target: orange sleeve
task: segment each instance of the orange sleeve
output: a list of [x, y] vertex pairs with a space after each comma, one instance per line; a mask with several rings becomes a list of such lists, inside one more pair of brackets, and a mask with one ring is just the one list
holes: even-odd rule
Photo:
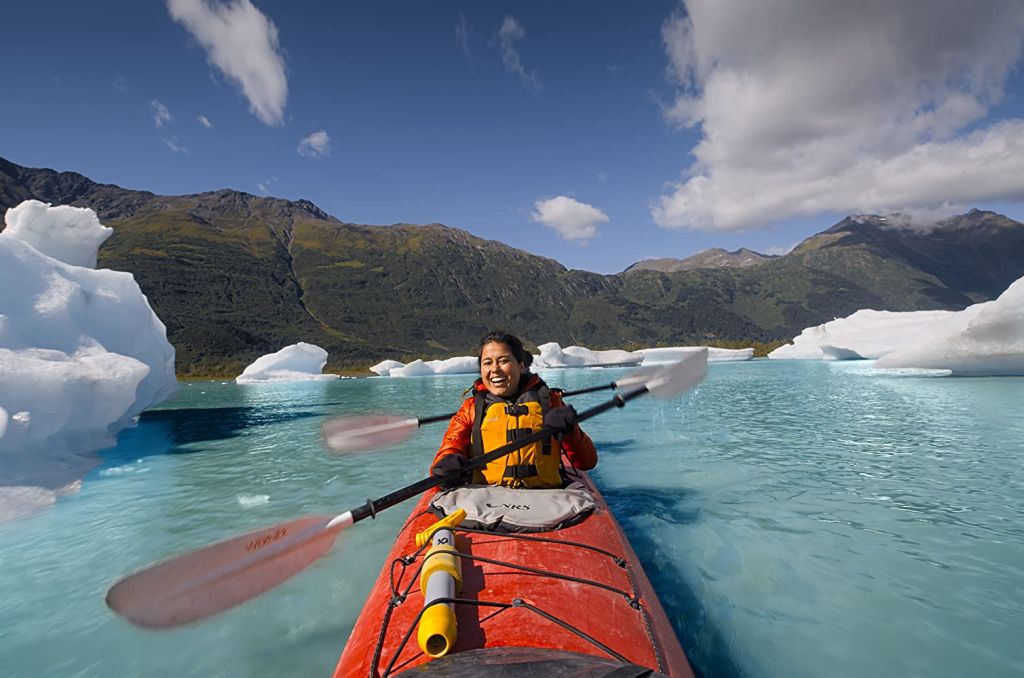
[[473, 404], [474, 400], [472, 397], [465, 400], [450, 421], [449, 425], [442, 439], [442, 443], [431, 464], [431, 468], [437, 463], [440, 458], [449, 454], [458, 454], [468, 457], [471, 444], [471, 438], [473, 422]]
[[[597, 463], [597, 455], [595, 446], [591, 438], [583, 431], [581, 427], [577, 424], [570, 433], [563, 436], [561, 443], [562, 448], [571, 466], [583, 470], [589, 470], [595, 467]], [[551, 401], [551, 407], [558, 407], [564, 404], [559, 393], [553, 391]]]

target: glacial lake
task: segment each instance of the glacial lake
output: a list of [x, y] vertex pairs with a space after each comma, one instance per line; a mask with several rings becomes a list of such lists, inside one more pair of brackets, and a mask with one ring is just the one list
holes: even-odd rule
[[[1024, 378], [961, 379], [881, 372], [868, 363], [758, 361], [712, 364], [708, 379], [694, 392], [666, 401], [642, 398], [586, 422], [601, 456], [593, 476], [634, 544], [696, 670], [705, 676], [764, 678], [877, 675], [1010, 678], [1024, 674]], [[332, 414], [379, 412], [427, 416], [455, 410], [472, 378], [464, 375], [401, 379], [374, 378], [282, 385], [188, 382], [173, 400], [144, 414], [138, 426], [123, 433], [79, 490], [42, 514], [0, 526], [0, 677], [329, 676], [392, 540], [412, 504], [393, 508], [344, 532], [329, 556], [272, 592], [212, 619], [170, 632], [134, 628], [104, 607], [105, 590], [118, 578], [146, 564], [266, 525], [312, 514], [340, 512], [423, 477], [444, 429], [442, 423], [422, 428], [398, 449], [344, 456], [331, 455], [319, 441], [319, 425]], [[625, 370], [543, 371], [550, 384], [570, 389], [610, 382]], [[605, 391], [571, 399], [580, 410], [610, 397]]]

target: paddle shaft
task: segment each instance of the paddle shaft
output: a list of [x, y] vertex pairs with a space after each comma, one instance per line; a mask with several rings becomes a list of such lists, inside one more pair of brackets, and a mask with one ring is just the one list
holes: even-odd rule
[[[430, 476], [424, 479], [374, 500], [369, 498], [366, 503], [350, 511], [354, 523], [369, 517], [374, 517], [377, 513], [453, 479], [448, 476]], [[488, 464], [532, 443], [540, 441], [557, 434], [558, 430], [552, 427], [545, 427], [527, 436], [514, 441], [478, 457], [471, 458], [462, 473], [484, 467]], [[618, 394], [610, 400], [588, 409], [576, 416], [576, 423], [581, 422], [615, 407], [622, 407], [630, 400], [648, 392], [647, 386], [643, 386], [624, 394]], [[598, 388], [609, 388], [608, 385]]]

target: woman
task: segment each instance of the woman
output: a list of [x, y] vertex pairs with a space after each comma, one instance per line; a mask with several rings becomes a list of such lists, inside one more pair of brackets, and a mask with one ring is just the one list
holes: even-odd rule
[[475, 471], [472, 479], [473, 483], [532, 488], [562, 487], [561, 460], [563, 452], [570, 466], [585, 470], [593, 468], [598, 460], [594, 444], [575, 421], [576, 414], [572, 407], [563, 404], [560, 392], [550, 390], [541, 378], [528, 371], [533, 359], [516, 336], [501, 332], [491, 332], [482, 338], [478, 352], [480, 375], [472, 387], [472, 396], [466, 399], [451, 421], [431, 468], [431, 475], [450, 477], [454, 483], [461, 478], [470, 458], [484, 454], [517, 439], [521, 439], [547, 426], [558, 429], [560, 433], [552, 438], [527, 445]]

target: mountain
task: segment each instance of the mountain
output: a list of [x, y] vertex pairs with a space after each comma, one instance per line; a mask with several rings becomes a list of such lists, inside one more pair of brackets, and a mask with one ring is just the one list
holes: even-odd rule
[[558, 262], [439, 224], [378, 226], [344, 223], [305, 200], [290, 201], [227, 190], [180, 196], [163, 196], [96, 183], [76, 173], [22, 167], [0, 159], [0, 207], [7, 208], [27, 199], [89, 207], [115, 232], [99, 252], [99, 266], [131, 271], [167, 328], [181, 375], [235, 375], [257, 357], [302, 340], [328, 349], [330, 370], [365, 367], [384, 358], [408, 359], [470, 354], [479, 335], [496, 327], [515, 331], [528, 342], [556, 341], [602, 348], [789, 339], [806, 327], [865, 308], [904, 310], [931, 308], [957, 309], [997, 295], [1024, 272], [1024, 225], [991, 212], [973, 211], [924, 231], [894, 224], [881, 217], [851, 217], [806, 240], [790, 254], [742, 266], [736, 261], [757, 253], [740, 251], [695, 259], [734, 263], [684, 268], [670, 272], [637, 268], [613, 276], [567, 269]]
[[653, 270], [667, 273], [704, 268], [746, 268], [777, 257], [773, 255], [765, 255], [746, 248], [741, 248], [732, 252], [719, 248], [712, 248], [683, 259], [663, 258], [649, 259], [634, 263], [625, 269], [623, 273], [645, 270]]
[[1001, 215], [975, 209], [968, 213], [925, 226], [917, 226], [897, 215], [886, 217], [869, 215], [848, 217], [825, 231], [804, 241], [791, 254], [809, 267], [839, 271], [845, 277], [878, 287], [884, 287], [891, 304], [899, 305], [903, 289], [906, 293], [903, 303], [909, 303], [916, 308], [935, 303], [944, 308], [957, 308], [996, 297], [1020, 276], [1024, 257], [1024, 233], [1020, 223]]

